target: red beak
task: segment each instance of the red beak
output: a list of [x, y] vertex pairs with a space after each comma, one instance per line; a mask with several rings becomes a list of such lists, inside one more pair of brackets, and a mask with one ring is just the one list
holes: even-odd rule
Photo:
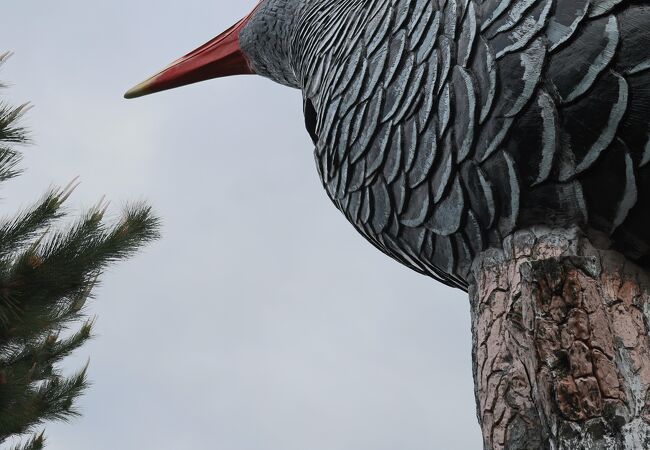
[[239, 43], [239, 33], [246, 24], [255, 10], [249, 15], [212, 40], [174, 62], [162, 71], [134, 87], [125, 93], [124, 97], [129, 99], [214, 78], [244, 74], [255, 74], [246, 57], [241, 50]]

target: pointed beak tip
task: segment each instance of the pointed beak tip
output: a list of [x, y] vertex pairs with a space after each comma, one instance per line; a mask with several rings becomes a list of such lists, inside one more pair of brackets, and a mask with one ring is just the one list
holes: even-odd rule
[[130, 89], [124, 94], [124, 98], [127, 99], [132, 99], [143, 96], [147, 94], [148, 94], [146, 87], [146, 85], [144, 82], [137, 85]]

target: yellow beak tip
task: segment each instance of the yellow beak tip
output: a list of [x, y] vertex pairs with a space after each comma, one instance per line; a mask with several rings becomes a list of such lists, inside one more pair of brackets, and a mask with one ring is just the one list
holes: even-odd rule
[[148, 94], [149, 93], [147, 87], [148, 87], [148, 83], [147, 82], [143, 82], [139, 84], [130, 89], [124, 94], [124, 98], [127, 99], [131, 99], [143, 96]]

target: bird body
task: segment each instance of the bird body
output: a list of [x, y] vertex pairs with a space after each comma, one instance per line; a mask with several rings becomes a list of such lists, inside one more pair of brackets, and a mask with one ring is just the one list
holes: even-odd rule
[[[538, 225], [581, 228], [646, 267], [650, 265], [650, 7], [642, 2], [602, 0], [265, 0], [231, 32], [247, 64], [239, 73], [256, 73], [303, 91], [306, 126], [314, 143], [317, 169], [329, 198], [363, 236], [386, 254], [413, 269], [464, 290], [474, 257], [489, 247], [500, 247], [504, 238], [520, 228]], [[155, 85], [166, 76], [164, 70], [133, 95], [159, 90]]]

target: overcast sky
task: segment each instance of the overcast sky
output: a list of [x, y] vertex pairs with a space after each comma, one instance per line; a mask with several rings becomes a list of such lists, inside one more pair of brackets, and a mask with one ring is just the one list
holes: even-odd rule
[[25, 149], [26, 174], [8, 184], [0, 194], [6, 215], [40, 196], [51, 184], [63, 185], [78, 174], [83, 182], [68, 204], [73, 215], [94, 204], [104, 194], [112, 201], [111, 217], [115, 218], [125, 201], [146, 199], [164, 220], [163, 239], [108, 272], [90, 309], [98, 317], [96, 338], [65, 364], [71, 372], [90, 358], [91, 388], [79, 403], [84, 416], [70, 424], [48, 425], [49, 449], [74, 450], [152, 449], [289, 450], [464, 450], [481, 448], [473, 395], [469, 309], [466, 295], [406, 269], [377, 251], [352, 228], [326, 197], [317, 176], [309, 137], [303, 128], [300, 93], [253, 76], [212, 81], [128, 102], [121, 97], [125, 90], [229, 26], [251, 9], [254, 1], [194, 1], [114, 0], [109, 2], [20, 0], [4, 4], [0, 48], [16, 52], [0, 73], [0, 79], [13, 84], [1, 94], [14, 103], [30, 100], [36, 107], [27, 115], [36, 145]]

